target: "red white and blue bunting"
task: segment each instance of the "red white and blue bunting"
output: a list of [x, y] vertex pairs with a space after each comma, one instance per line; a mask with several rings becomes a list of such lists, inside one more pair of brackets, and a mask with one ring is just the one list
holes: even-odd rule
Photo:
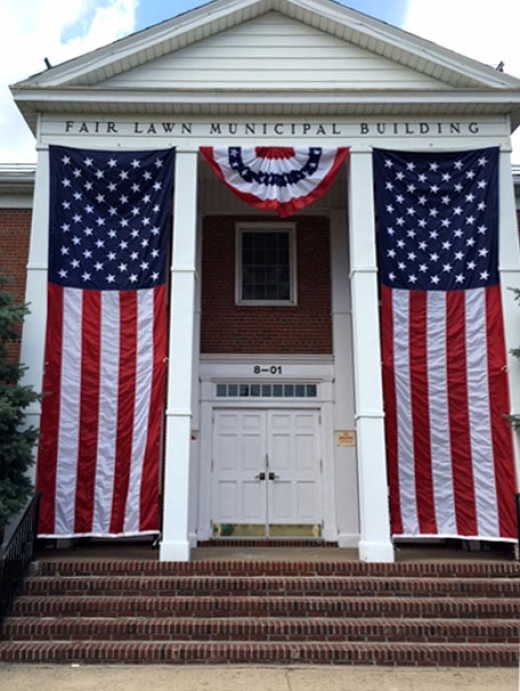
[[200, 151], [219, 178], [238, 196], [245, 202], [263, 210], [274, 210], [281, 217], [286, 217], [307, 206], [323, 195], [333, 182], [338, 171], [348, 154], [348, 148], [296, 147], [201, 147]]

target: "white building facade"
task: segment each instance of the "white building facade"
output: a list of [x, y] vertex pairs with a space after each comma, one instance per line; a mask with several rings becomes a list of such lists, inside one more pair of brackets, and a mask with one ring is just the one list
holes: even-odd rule
[[[381, 360], [380, 317], [372, 159], [373, 148], [435, 152], [499, 147], [500, 274], [507, 350], [519, 345], [520, 315], [509, 288], [520, 284], [517, 218], [511, 166], [511, 133], [520, 121], [520, 81], [326, 0], [218, 0], [13, 86], [13, 96], [36, 137], [38, 152], [26, 297], [33, 307], [25, 325], [21, 358], [28, 367], [27, 382], [41, 390], [45, 334], [49, 196], [48, 146], [54, 144], [91, 149], [176, 149], [169, 293], [169, 343], [163, 456], [161, 560], [188, 560], [191, 548], [201, 541], [230, 538], [318, 539], [357, 549], [365, 561], [393, 561], [394, 551], [389, 518]], [[307, 209], [281, 222], [270, 212], [260, 213], [233, 195], [213, 174], [200, 155], [200, 146], [348, 146], [349, 156], [329, 191]], [[314, 262], [327, 262], [325, 302], [287, 327], [275, 321], [276, 304], [244, 305], [240, 296], [241, 243], [256, 232], [284, 235], [290, 254], [293, 310], [303, 309], [307, 272]], [[520, 413], [520, 364], [509, 355], [510, 413]], [[326, 246], [307, 257], [304, 235], [322, 227]], [[217, 285], [232, 283], [232, 299], [223, 298], [214, 314], [208, 285]], [[218, 259], [208, 237], [212, 227], [220, 227], [222, 241], [235, 243]], [[309, 313], [324, 319], [324, 327], [308, 326]], [[299, 345], [285, 331], [302, 328]], [[39, 425], [40, 409], [30, 410], [31, 422]], [[265, 320], [261, 329], [250, 325], [257, 319]], [[231, 324], [219, 332], [219, 319]]]

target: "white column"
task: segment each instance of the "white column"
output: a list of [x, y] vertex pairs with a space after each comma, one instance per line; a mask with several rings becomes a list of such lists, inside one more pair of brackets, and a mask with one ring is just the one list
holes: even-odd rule
[[[33, 205], [25, 300], [29, 304], [30, 314], [26, 316], [23, 326], [20, 361], [28, 368], [23, 377], [23, 384], [31, 386], [38, 392], [42, 391], [47, 305], [48, 234], [49, 218], [49, 158], [48, 149], [40, 149], [38, 152]], [[37, 402], [30, 405], [26, 410], [26, 423], [39, 429], [41, 413], [41, 404]], [[35, 477], [35, 469], [33, 466], [31, 473], [33, 482]]]
[[359, 485], [360, 529], [359, 555], [361, 560], [373, 562], [394, 562], [394, 555], [390, 532], [385, 443], [378, 295], [373, 187], [372, 155], [370, 150], [350, 151], [349, 194], [349, 223], [354, 370]]
[[[520, 347], [520, 302], [516, 301], [511, 288], [520, 288], [520, 257], [518, 233], [518, 226], [513, 181], [511, 171], [511, 159], [509, 150], [500, 153], [499, 182], [499, 270], [504, 321], [510, 403], [510, 415], [520, 415], [520, 360], [511, 355], [510, 349]], [[519, 432], [515, 432], [513, 437], [514, 441], [515, 467], [516, 473], [517, 491], [520, 491], [520, 455]]]
[[352, 357], [352, 334], [348, 246], [348, 228], [346, 208], [330, 212], [331, 246], [332, 318], [334, 362], [334, 446], [335, 471], [333, 476], [334, 487], [331, 493], [335, 498], [338, 546], [345, 548], [357, 547], [359, 540], [359, 516], [356, 447], [345, 448], [336, 446], [336, 432], [355, 430], [354, 411], [354, 387]]
[[197, 529], [200, 476], [200, 450], [201, 446], [200, 435], [200, 398], [201, 394], [200, 377], [200, 353], [201, 331], [201, 305], [202, 223], [199, 217], [197, 227], [196, 264], [194, 321], [193, 352], [192, 383], [192, 404], [191, 443], [189, 493], [189, 539], [191, 548], [197, 545]]
[[160, 552], [160, 561], [188, 561], [190, 556], [190, 549], [188, 533], [191, 429], [192, 382], [195, 292], [197, 209], [197, 152], [177, 152], [175, 171], [173, 250], [171, 273], [170, 318], [170, 334], [168, 367], [163, 515], [163, 530]]

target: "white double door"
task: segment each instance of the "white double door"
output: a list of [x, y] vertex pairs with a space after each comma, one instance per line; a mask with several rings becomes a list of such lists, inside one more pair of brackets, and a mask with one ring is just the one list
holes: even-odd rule
[[[319, 428], [319, 411], [302, 409], [222, 409], [214, 411], [213, 428], [212, 488], [212, 521], [214, 525], [225, 526], [228, 532], [218, 533], [224, 535], [298, 535], [289, 530], [284, 532], [284, 526], [315, 526], [313, 535], [317, 535], [322, 521], [321, 474]], [[257, 526], [256, 532], [247, 533], [248, 527]]]

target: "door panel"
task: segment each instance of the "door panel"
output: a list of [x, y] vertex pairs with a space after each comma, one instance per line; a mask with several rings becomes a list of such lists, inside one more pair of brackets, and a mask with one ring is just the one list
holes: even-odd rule
[[321, 522], [321, 477], [318, 432], [319, 417], [317, 411], [288, 411], [268, 411], [268, 445], [269, 471], [274, 471], [275, 475], [274, 479], [268, 483], [268, 499], [269, 523], [305, 524]]
[[299, 522], [307, 521], [312, 523], [317, 522], [318, 511], [318, 507], [316, 487], [316, 482], [311, 482], [299, 481], [296, 486], [296, 498], [298, 521]]
[[213, 523], [258, 523], [265, 524], [266, 508], [265, 482], [256, 477], [265, 469], [266, 444], [265, 439], [265, 411], [216, 411], [214, 419], [213, 440], [213, 496], [212, 517]]

